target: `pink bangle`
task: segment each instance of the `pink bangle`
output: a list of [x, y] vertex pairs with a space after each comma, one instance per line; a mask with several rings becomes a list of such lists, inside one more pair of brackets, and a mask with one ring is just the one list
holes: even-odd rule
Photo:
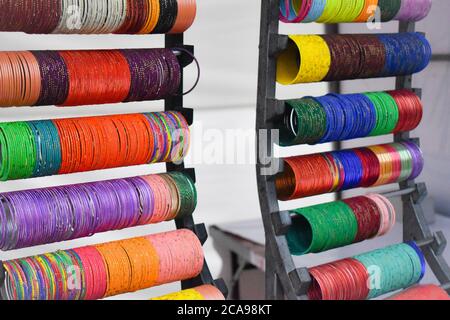
[[396, 220], [396, 214], [395, 209], [391, 202], [385, 197], [378, 194], [369, 194], [365, 197], [367, 197], [375, 202], [380, 211], [380, 227], [377, 236], [381, 236], [386, 234], [392, 229], [395, 224]]
[[225, 300], [225, 298], [221, 292], [220, 291], [220, 290], [215, 287], [211, 285], [204, 285], [196, 288], [195, 289], [196, 291], [202, 295], [205, 299], [206, 300]]
[[304, 20], [307, 16], [311, 8], [312, 4], [312, 0], [299, 0], [297, 1], [301, 1], [301, 5], [297, 13], [295, 18], [291, 20], [289, 18], [291, 14], [291, 2], [295, 0], [284, 0], [286, 12], [285, 11], [286, 15], [284, 15], [280, 6], [280, 20], [285, 23], [298, 23]]

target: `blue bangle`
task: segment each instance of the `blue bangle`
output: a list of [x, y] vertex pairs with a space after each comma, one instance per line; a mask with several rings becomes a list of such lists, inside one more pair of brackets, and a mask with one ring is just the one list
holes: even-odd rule
[[360, 186], [362, 180], [363, 172], [362, 163], [360, 159], [353, 150], [344, 150], [342, 151], [336, 151], [331, 153], [337, 162], [340, 163], [344, 170], [345, 174], [344, 180], [342, 185], [341, 190], [347, 190], [356, 188]]
[[297, 16], [295, 12], [295, 10], [293, 6], [292, 0], [289, 0], [289, 17], [286, 17], [286, 9], [287, 9], [285, 5], [285, 1], [284, 0], [280, 0], [280, 11], [283, 15], [285, 17], [289, 20], [294, 20]]
[[62, 162], [61, 147], [58, 132], [56, 127], [51, 120], [45, 120], [43, 121], [30, 121], [28, 124], [33, 133], [36, 147], [36, 161], [33, 173], [33, 177], [50, 176], [58, 173]]
[[421, 262], [421, 274], [419, 280], [419, 281], [422, 280], [425, 274], [426, 270], [426, 264], [424, 256], [422, 251], [421, 250], [414, 241], [407, 242], [407, 244], [413, 248], [416, 252], [418, 255]]
[[315, 22], [318, 18], [319, 19], [325, 9], [326, 4], [327, 0], [313, 0], [312, 5], [308, 14], [306, 17], [303, 21], [305, 23], [311, 22]]

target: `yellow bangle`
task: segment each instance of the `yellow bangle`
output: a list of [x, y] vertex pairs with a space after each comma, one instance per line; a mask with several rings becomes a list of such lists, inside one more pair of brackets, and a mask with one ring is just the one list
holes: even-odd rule
[[300, 83], [320, 82], [325, 78], [329, 71], [331, 63], [331, 54], [326, 42], [321, 36], [313, 35], [289, 35], [290, 41], [287, 49], [280, 54], [277, 61], [277, 82], [284, 85], [288, 85]]
[[378, 159], [380, 164], [380, 173], [379, 178], [374, 185], [375, 186], [383, 185], [389, 182], [390, 179], [392, 175], [392, 160], [385, 148], [382, 146], [371, 146], [367, 148], [374, 152]]
[[149, 300], [175, 300], [194, 301], [198, 301], [205, 300], [205, 299], [197, 290], [193, 289], [190, 289], [186, 290], [170, 294], [155, 298]]

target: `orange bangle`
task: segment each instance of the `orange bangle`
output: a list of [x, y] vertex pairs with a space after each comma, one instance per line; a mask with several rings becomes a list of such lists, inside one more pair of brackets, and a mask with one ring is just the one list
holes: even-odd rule
[[145, 133], [142, 129], [140, 125], [144, 116], [139, 114], [135, 114], [131, 115], [128, 115], [128, 119], [124, 125], [126, 126], [129, 139], [130, 143], [134, 148], [133, 153], [128, 161], [128, 165], [133, 165], [144, 164], [147, 157], [148, 149], [149, 144], [145, 137]]
[[83, 51], [63, 51], [59, 52], [66, 64], [69, 77], [69, 93], [67, 99], [62, 105], [67, 106], [113, 103], [123, 102], [128, 95], [131, 85], [131, 72], [126, 58], [118, 50], [87, 50]]
[[365, 5], [361, 13], [354, 21], [357, 22], [368, 22], [369, 20], [375, 13], [373, 10], [368, 10], [375, 7], [375, 11], [378, 7], [378, 0], [365, 0]]
[[117, 134], [117, 131], [112, 121], [111, 117], [101, 117], [97, 119], [97, 126], [101, 126], [105, 133], [106, 141], [108, 148], [108, 152], [105, 153], [106, 158], [106, 162], [103, 168], [98, 169], [103, 169], [114, 168], [118, 152], [120, 151], [120, 143], [119, 138]]
[[185, 31], [191, 27], [196, 17], [197, 6], [196, 5], [196, 0], [178, 0], [178, 13], [177, 18], [174, 25], [170, 31], [169, 34], [181, 33]]
[[371, 146], [367, 148], [374, 152], [378, 159], [380, 164], [380, 173], [379, 178], [374, 185], [375, 186], [383, 185], [387, 183], [390, 179], [392, 175], [392, 162], [388, 153], [386, 149], [382, 146]]
[[102, 125], [98, 123], [97, 117], [89, 117], [85, 119], [85, 120], [88, 127], [91, 132], [93, 138], [94, 158], [92, 166], [95, 169], [104, 168], [107, 160], [106, 156], [109, 149], [108, 145], [103, 142], [107, 140], [105, 132]]
[[93, 160], [94, 156], [94, 152], [92, 142], [92, 136], [85, 126], [85, 121], [73, 121], [71, 118], [70, 121], [74, 127], [79, 136], [80, 150], [80, 160], [79, 165], [74, 169], [78, 172], [82, 172], [89, 171], [92, 167]]
[[60, 140], [61, 150], [61, 165], [58, 174], [70, 173], [72, 162], [76, 161], [76, 157], [74, 153], [74, 149], [75, 147], [73, 143], [72, 133], [70, 129], [67, 124], [67, 122], [62, 119], [57, 119], [53, 121], [58, 131], [58, 135]]
[[140, 131], [144, 136], [144, 140], [147, 146], [148, 146], [148, 150], [143, 161], [143, 163], [150, 163], [153, 155], [155, 151], [154, 152], [155, 144], [155, 140], [154, 133], [150, 124], [146, 116], [145, 115], [141, 115], [139, 123], [140, 129], [141, 127]]
[[148, 34], [152, 32], [155, 28], [158, 22], [160, 14], [160, 4], [159, 0], [147, 0], [148, 2], [149, 13], [147, 17], [147, 21], [145, 23], [143, 27], [138, 33], [139, 34]]
[[27, 51], [22, 52], [4, 52], [0, 53], [0, 72], [2, 75], [0, 85], [0, 106], [32, 106], [38, 101], [41, 91], [41, 75], [38, 61], [32, 53]]
[[106, 264], [108, 272], [108, 279], [107, 290], [105, 296], [106, 297], [127, 293], [130, 287], [132, 275], [131, 265], [127, 253], [119, 243], [115, 242], [113, 242], [94, 246], [101, 254]]
[[132, 273], [130, 287], [128, 291], [132, 292], [152, 287], [156, 284], [159, 272], [159, 259], [156, 251], [149, 241], [144, 238], [136, 238], [118, 242], [127, 253], [131, 266]]
[[27, 78], [26, 84], [28, 88], [27, 92], [28, 94], [22, 104], [27, 106], [36, 104], [39, 98], [41, 90], [41, 76], [40, 71], [39, 64], [35, 56], [29, 51], [25, 51], [20, 54], [22, 60], [24, 64], [28, 67], [29, 77], [25, 77]]

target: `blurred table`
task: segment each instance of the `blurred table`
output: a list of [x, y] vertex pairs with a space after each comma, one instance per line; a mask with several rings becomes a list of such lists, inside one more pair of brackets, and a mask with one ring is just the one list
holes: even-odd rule
[[212, 226], [209, 233], [218, 251], [228, 253], [231, 259], [224, 259], [224, 263], [230, 264], [224, 268], [231, 270], [231, 279], [227, 283], [230, 294], [230, 298], [234, 300], [241, 300], [240, 285], [240, 279], [243, 272], [247, 270], [257, 269], [264, 272], [265, 268], [265, 256], [264, 233], [263, 225], [261, 220], [254, 220], [242, 222]]

